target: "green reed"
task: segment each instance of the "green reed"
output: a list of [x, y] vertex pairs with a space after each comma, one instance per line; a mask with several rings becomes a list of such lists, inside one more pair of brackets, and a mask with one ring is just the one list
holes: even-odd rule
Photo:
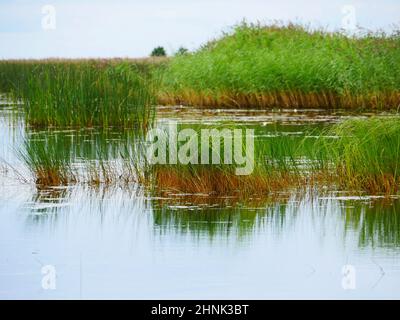
[[59, 130], [50, 129], [38, 131], [28, 131], [22, 147], [19, 151], [20, 158], [29, 169], [36, 184], [42, 187], [44, 186], [65, 185], [79, 183], [95, 185], [140, 182], [145, 171], [140, 161], [144, 153], [142, 149], [143, 132], [129, 129], [123, 130], [93, 130], [89, 129], [71, 130]]
[[38, 138], [31, 139], [25, 139], [23, 147], [19, 152], [19, 156], [25, 163], [32, 174], [35, 184], [39, 186], [46, 186], [67, 185], [78, 181], [77, 174], [73, 169], [71, 155], [69, 148], [65, 145], [63, 146], [53, 141], [48, 141]]
[[[250, 175], [244, 176], [237, 176], [234, 171], [239, 165], [224, 163], [221, 156], [221, 163], [215, 164], [168, 164], [151, 166], [151, 170], [155, 179], [154, 184], [170, 190], [196, 193], [225, 194], [231, 193], [245, 195], [249, 195], [293, 188], [302, 188], [309, 185], [322, 186], [328, 186], [332, 189], [341, 188], [358, 192], [367, 192], [373, 194], [396, 194], [400, 186], [399, 170], [400, 166], [400, 116], [390, 116], [386, 117], [373, 117], [365, 119], [350, 119], [334, 125], [305, 129], [299, 136], [277, 131], [264, 135], [262, 130], [255, 130], [254, 151], [254, 168]], [[224, 146], [221, 142], [219, 153], [223, 153]], [[242, 151], [247, 148], [243, 139]], [[234, 125], [229, 128], [238, 128]], [[220, 125], [219, 129], [225, 127]]]
[[[70, 183], [109, 184], [123, 184], [135, 182], [142, 184], [157, 192], [166, 193], [182, 192], [221, 195], [227, 194], [249, 196], [281, 190], [311, 186], [327, 186], [331, 189], [341, 188], [358, 192], [393, 194], [397, 192], [400, 185], [399, 173], [400, 161], [400, 119], [394, 116], [385, 118], [353, 119], [329, 126], [305, 129], [298, 134], [292, 134], [260, 128], [255, 130], [254, 151], [254, 166], [249, 175], [239, 176], [235, 170], [243, 165], [225, 163], [223, 155], [218, 163], [179, 163], [151, 164], [145, 156], [150, 142], [135, 131], [106, 131], [88, 130], [51, 132], [45, 131], [28, 135], [22, 153], [23, 159], [39, 184], [57, 185]], [[234, 124], [219, 124], [218, 128], [240, 128]], [[191, 126], [195, 132], [200, 132], [202, 128], [214, 128], [205, 125], [196, 127]], [[220, 149], [216, 151], [222, 156], [224, 149], [224, 141], [221, 137]], [[209, 147], [211, 161], [214, 147], [210, 141]], [[242, 139], [242, 155], [248, 146]], [[178, 132], [190, 125], [178, 125]], [[178, 152], [180, 148], [187, 141], [179, 141]], [[200, 141], [197, 150], [201, 150]]]
[[54, 126], [89, 127], [93, 126], [106, 127], [110, 126], [147, 128], [151, 123], [154, 117], [156, 100], [155, 96], [158, 80], [146, 69], [128, 61], [88, 60], [77, 61], [57, 60], [51, 61], [4, 61], [0, 62], [0, 90], [10, 93], [11, 98], [19, 99], [24, 102], [27, 123], [31, 126], [38, 127]]
[[263, 25], [242, 23], [232, 28], [231, 32], [226, 33], [218, 39], [211, 41], [193, 53], [175, 57], [170, 63], [165, 74], [164, 88], [161, 97], [164, 103], [199, 104], [197, 105], [250, 107], [254, 106], [267, 107], [338, 107], [359, 108], [363, 107], [378, 108], [397, 108], [400, 102], [400, 44], [398, 31], [391, 34], [365, 32], [356, 36], [348, 36], [339, 32], [327, 32], [323, 30], [312, 30], [299, 25]]
[[384, 118], [373, 117], [368, 119], [355, 119], [347, 120], [328, 129], [323, 134], [329, 138], [318, 139], [314, 149], [318, 151], [318, 160], [322, 163], [321, 167], [328, 171], [327, 165], [333, 164], [335, 174], [340, 183], [346, 187], [352, 189], [368, 190], [375, 193], [378, 192], [396, 193], [400, 185], [400, 118], [397, 116]]

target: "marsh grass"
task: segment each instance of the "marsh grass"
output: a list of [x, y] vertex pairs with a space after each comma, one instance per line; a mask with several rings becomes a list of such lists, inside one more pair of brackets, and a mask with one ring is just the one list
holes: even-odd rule
[[[157, 189], [161, 192], [168, 192], [181, 191], [193, 193], [205, 192], [218, 195], [227, 194], [244, 194], [265, 192], [286, 186], [297, 177], [293, 172], [294, 167], [289, 164], [285, 153], [289, 148], [294, 149], [297, 141], [289, 141], [283, 137], [279, 137], [270, 141], [257, 140], [257, 157], [264, 157], [255, 161], [256, 167], [253, 175], [240, 177], [235, 174], [235, 166], [223, 163], [204, 165], [185, 165], [179, 164], [153, 165], [147, 162], [146, 153], [148, 145], [141, 133], [135, 131], [63, 130], [59, 131], [49, 130], [30, 132], [26, 137], [23, 148], [20, 152], [20, 156], [30, 170], [35, 183], [42, 186], [48, 186], [82, 183], [93, 185], [98, 185], [139, 183], [147, 186], [151, 189]], [[243, 155], [247, 146], [243, 145]], [[267, 157], [269, 161], [261, 164]], [[196, 128], [200, 131], [203, 126]]]
[[31, 131], [27, 132], [22, 148], [17, 153], [29, 169], [34, 182], [41, 187], [83, 183], [95, 186], [113, 184], [118, 182], [123, 183], [139, 182], [141, 173], [139, 166], [140, 162], [138, 158], [143, 152], [139, 150], [137, 141], [142, 139], [143, 131], [131, 130], [117, 130], [113, 129], [103, 130], [82, 129], [78, 130], [49, 130]]
[[400, 118], [396, 116], [386, 117], [373, 117], [366, 119], [352, 119], [330, 126], [325, 129], [311, 130], [300, 137], [292, 136], [279, 136], [265, 139], [261, 137], [255, 139], [255, 164], [254, 171], [249, 176], [236, 176], [232, 165], [166, 165], [153, 167], [155, 183], [168, 193], [175, 192], [202, 193], [218, 195], [235, 195], [248, 196], [260, 194], [267, 194], [275, 191], [295, 189], [300, 190], [310, 186], [349, 190], [362, 193], [391, 195], [398, 192], [400, 185], [399, 171], [400, 165]]
[[41, 186], [51, 186], [66, 185], [77, 182], [77, 175], [72, 168], [70, 154], [68, 148], [57, 148], [58, 144], [48, 143], [42, 140], [24, 140], [24, 148], [19, 151], [19, 156], [25, 163], [33, 175], [35, 184]]
[[400, 50], [399, 31], [389, 34], [365, 32], [359, 36], [350, 37], [338, 32], [328, 32], [321, 30], [312, 30], [300, 25], [264, 25], [243, 23], [234, 27], [231, 32], [225, 33], [221, 38], [211, 41], [192, 54], [175, 57], [169, 64], [165, 73], [164, 87], [158, 96], [162, 104], [175, 104], [226, 107], [276, 107], [299, 108], [303, 107], [336, 108], [353, 108], [397, 109], [400, 104]]
[[397, 193], [400, 185], [399, 171], [400, 167], [400, 117], [395, 117], [382, 118], [374, 117], [367, 119], [354, 119], [345, 121], [328, 129], [322, 134], [339, 138], [331, 138], [319, 139], [315, 146], [315, 150], [319, 150], [320, 154], [319, 159], [323, 164], [321, 165], [327, 172], [326, 164], [333, 163], [335, 174], [340, 185], [351, 190], [366, 190], [371, 193]]
[[[400, 117], [391, 117], [383, 118], [374, 117], [367, 119], [352, 119], [324, 128], [314, 129], [299, 136], [278, 134], [269, 136], [255, 136], [254, 170], [250, 175], [240, 176], [235, 174], [236, 164], [226, 164], [222, 161], [218, 164], [152, 164], [147, 161], [146, 154], [148, 143], [143, 136], [134, 131], [116, 138], [117, 132], [80, 132], [73, 134], [50, 135], [46, 132], [32, 135], [27, 139], [21, 155], [31, 172], [36, 184], [44, 186], [84, 183], [94, 186], [107, 185], [126, 185], [137, 183], [144, 186], [152, 193], [167, 196], [179, 193], [192, 194], [206, 194], [212, 196], [231, 196], [244, 198], [265, 195], [276, 191], [303, 190], [309, 187], [348, 190], [355, 192], [374, 194], [397, 194], [400, 184], [399, 174], [400, 158]], [[246, 146], [242, 145], [243, 155]]]
[[54, 61], [23, 62], [15, 61], [0, 61], [0, 88], [4, 91], [10, 93], [11, 98], [24, 101], [26, 122], [33, 127], [110, 127], [108, 126], [146, 128], [150, 126], [154, 118], [156, 99], [156, 92], [160, 79], [156, 78], [149, 70], [151, 66], [146, 64], [140, 65], [124, 61], [118, 62], [97, 60], [77, 61], [58, 60]]
[[398, 30], [390, 34], [366, 32], [351, 37], [339, 32], [329, 32], [322, 30], [313, 30], [304, 26], [291, 24], [274, 24], [270, 25], [250, 24], [244, 22], [233, 27], [232, 31], [225, 33], [218, 39], [209, 42], [195, 52], [168, 58], [88, 60], [19, 60], [0, 61], [0, 90], [9, 93], [16, 99], [24, 99], [28, 108], [28, 120], [35, 126], [56, 126], [60, 125], [79, 126], [131, 126], [134, 121], [142, 121], [147, 127], [153, 110], [150, 106], [157, 102], [161, 104], [227, 107], [299, 108], [398, 109], [400, 105], [400, 43]]

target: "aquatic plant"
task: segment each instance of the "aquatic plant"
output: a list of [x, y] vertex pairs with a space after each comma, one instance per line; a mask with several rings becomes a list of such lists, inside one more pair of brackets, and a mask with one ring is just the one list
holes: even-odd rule
[[[64, 185], [72, 183], [84, 183], [92, 185], [105, 185], [138, 183], [146, 187], [150, 192], [163, 196], [177, 193], [204, 194], [212, 196], [257, 197], [276, 191], [303, 190], [308, 187], [351, 190], [355, 192], [367, 192], [371, 194], [394, 194], [398, 192], [400, 184], [399, 174], [400, 158], [400, 122], [398, 117], [374, 117], [367, 119], [351, 119], [323, 128], [315, 128], [297, 135], [290, 135], [277, 133], [266, 135], [256, 131], [254, 142], [254, 162], [252, 170], [249, 175], [236, 175], [237, 163], [225, 163], [222, 157], [220, 163], [150, 163], [147, 157], [149, 142], [135, 131], [122, 132], [89, 130], [61, 131], [56, 134], [44, 131], [29, 135], [21, 152], [22, 158], [30, 169], [36, 183], [42, 185]], [[210, 143], [207, 147], [211, 154], [215, 150], [215, 146]], [[212, 129], [211, 125], [194, 128], [199, 131], [206, 127]], [[234, 124], [224, 124], [225, 128], [235, 128]], [[244, 154], [247, 147], [244, 138], [242, 148]], [[222, 156], [225, 140], [218, 151]], [[180, 130], [188, 126], [182, 123]]]
[[145, 67], [125, 61], [118, 62], [97, 60], [71, 61], [61, 60], [55, 61], [21, 62], [17, 61], [5, 62], [0, 62], [0, 89], [10, 93], [10, 97], [24, 101], [26, 121], [29, 125], [34, 127], [57, 126], [87, 127], [94, 126], [107, 127], [111, 126], [147, 128], [153, 121], [156, 92], [159, 80], [154, 77], [148, 70], [150, 66]]
[[41, 187], [85, 183], [93, 186], [117, 184], [125, 184], [141, 181], [140, 156], [144, 153], [140, 149], [142, 132], [128, 129], [124, 130], [92, 130], [88, 129], [72, 130], [52, 130], [48, 129], [39, 131], [28, 131], [21, 149], [18, 152], [21, 159], [27, 166], [36, 185]]
[[300, 189], [306, 186], [324, 187], [328, 186], [332, 189], [339, 188], [356, 192], [367, 192], [371, 194], [396, 194], [400, 186], [399, 170], [400, 166], [400, 120], [398, 116], [390, 117], [373, 117], [366, 119], [351, 119], [329, 126], [325, 129], [314, 129], [299, 136], [291, 136], [279, 135], [264, 137], [260, 135], [255, 141], [254, 170], [249, 176], [239, 176], [235, 174], [234, 166], [222, 163], [209, 165], [194, 164], [184, 165], [157, 165], [152, 167], [153, 175], [156, 179], [154, 184], [167, 193], [179, 192], [198, 193], [204, 193], [216, 195], [243, 195], [248, 196], [267, 193], [280, 190]]
[[[179, 192], [194, 194], [203, 193], [215, 196], [227, 195], [243, 197], [266, 194], [273, 191], [282, 190], [290, 188], [301, 188], [307, 185], [309, 180], [315, 179], [314, 172], [306, 171], [307, 165], [302, 159], [308, 155], [306, 151], [314, 141], [307, 140], [302, 144], [304, 135], [285, 135], [276, 130], [265, 136], [264, 128], [252, 133], [247, 132], [248, 127], [227, 122], [216, 125], [190, 125], [190, 130], [201, 137], [205, 128], [210, 132], [215, 130], [218, 143], [216, 146], [213, 139], [208, 140], [209, 143], [205, 145], [209, 155], [209, 162], [202, 162], [199, 151], [198, 158], [188, 163], [169, 163], [171, 162], [153, 164], [148, 167], [152, 181], [151, 185], [161, 193], [168, 194]], [[233, 143], [232, 152], [238, 152], [245, 158], [243, 163], [239, 164], [235, 158], [227, 162], [225, 158], [225, 143], [232, 143], [232, 139], [225, 141], [226, 135], [237, 129], [240, 130], [242, 137], [239, 141], [239, 145]], [[244, 137], [250, 135], [254, 141], [254, 152], [247, 153], [248, 141]], [[203, 139], [197, 138], [198, 150], [202, 150], [204, 143]], [[243, 174], [238, 174], [238, 168], [246, 168], [251, 168]], [[180, 123], [179, 128], [180, 133], [186, 129], [187, 125]], [[181, 141], [176, 149], [180, 152], [180, 146], [185, 145], [188, 141]], [[169, 154], [169, 144], [165, 152]], [[212, 160], [216, 154], [217, 161]]]
[[400, 185], [399, 171], [400, 167], [400, 121], [399, 117], [390, 117], [384, 118], [372, 117], [368, 119], [353, 119], [347, 120], [328, 129], [322, 134], [329, 138], [319, 139], [315, 145], [315, 150], [320, 150], [319, 160], [325, 163], [320, 167], [324, 167], [325, 171], [329, 171], [325, 164], [333, 164], [336, 180], [344, 187], [350, 190], [366, 190], [371, 193], [396, 193]]
[[159, 101], [164, 104], [173, 104], [226, 107], [274, 107], [297, 108], [303, 107], [340, 108], [358, 108], [397, 109], [400, 104], [400, 48], [399, 33], [386, 34], [369, 32], [351, 37], [339, 32], [328, 32], [321, 30], [312, 30], [299, 25], [264, 25], [243, 23], [234, 27], [232, 31], [224, 34], [221, 38], [209, 42], [194, 53], [175, 57], [169, 64], [165, 73], [164, 86], [159, 96]]
[[23, 149], [19, 150], [20, 158], [24, 161], [34, 177], [35, 184], [39, 186], [50, 186], [67, 185], [71, 183], [76, 183], [78, 180], [76, 173], [72, 168], [72, 164], [68, 148], [63, 148], [56, 144], [52, 143], [46, 143], [45, 141], [37, 139], [33, 139], [29, 140], [25, 140]]

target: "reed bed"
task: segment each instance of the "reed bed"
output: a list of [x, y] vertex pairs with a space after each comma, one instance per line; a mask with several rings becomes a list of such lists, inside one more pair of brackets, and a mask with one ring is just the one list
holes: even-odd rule
[[318, 149], [319, 155], [318, 155], [322, 170], [329, 171], [327, 164], [333, 163], [336, 179], [340, 185], [349, 190], [365, 190], [373, 194], [380, 193], [393, 194], [398, 192], [400, 185], [399, 169], [400, 169], [400, 117], [393, 117], [383, 118], [373, 117], [368, 119], [354, 119], [345, 121], [328, 129], [322, 135], [339, 137], [336, 139], [327, 138], [318, 140], [315, 146], [315, 153]]
[[142, 175], [147, 171], [141, 168], [141, 157], [145, 152], [141, 149], [145, 146], [138, 141], [143, 141], [143, 131], [127, 129], [123, 130], [118, 129], [98, 130], [85, 129], [61, 130], [48, 129], [37, 131], [28, 131], [22, 147], [18, 152], [20, 159], [25, 163], [31, 174], [33, 182], [41, 188], [74, 184], [86, 184], [94, 186], [120, 184], [143, 183]]
[[232, 31], [224, 34], [221, 38], [211, 41], [193, 53], [175, 57], [168, 65], [165, 73], [164, 86], [159, 94], [159, 101], [163, 104], [174, 104], [223, 107], [279, 107], [300, 108], [304, 107], [333, 108], [348, 108], [397, 109], [400, 104], [400, 43], [398, 31], [389, 34], [365, 32], [356, 36], [350, 37], [338, 32], [326, 32], [322, 30], [313, 30], [297, 25], [264, 25], [243, 23], [234, 27]]
[[[66, 132], [52, 135], [45, 132], [29, 135], [21, 152], [21, 157], [31, 171], [34, 182], [42, 187], [84, 183], [95, 186], [104, 185], [127, 185], [138, 183], [155, 193], [164, 196], [180, 193], [191, 194], [206, 194], [212, 196], [223, 196], [246, 197], [261, 196], [278, 191], [301, 190], [311, 187], [333, 190], [347, 190], [360, 193], [393, 195], [399, 191], [400, 183], [399, 173], [400, 161], [400, 118], [396, 116], [383, 118], [373, 117], [366, 119], [351, 119], [324, 129], [315, 129], [301, 136], [285, 135], [277, 135], [269, 137], [256, 136], [255, 141], [254, 168], [250, 175], [236, 175], [237, 164], [180, 164], [151, 164], [146, 157], [148, 143], [143, 136], [134, 131], [129, 131], [123, 136], [115, 136], [116, 132], [79, 131], [75, 133]], [[243, 144], [243, 155], [246, 147]]]
[[261, 137], [255, 140], [254, 170], [249, 176], [239, 176], [235, 174], [235, 166], [223, 164], [211, 165], [156, 165], [151, 167], [152, 184], [165, 195], [176, 193], [189, 193], [193, 194], [202, 193], [218, 196], [230, 195], [244, 197], [266, 194], [277, 191], [304, 190], [308, 187], [325, 188], [332, 190], [347, 190], [357, 193], [392, 195], [398, 193], [400, 185], [399, 171], [400, 165], [400, 119], [397, 115], [384, 118], [380, 117], [373, 117], [366, 119], [351, 119], [324, 129], [313, 130], [301, 137], [291, 136], [278, 136], [266, 139]]
[[[147, 142], [140, 131], [129, 130], [121, 131], [107, 130], [56, 130], [49, 129], [42, 131], [28, 131], [24, 145], [20, 152], [20, 156], [30, 170], [35, 183], [41, 187], [83, 183], [93, 185], [123, 184], [139, 183], [162, 192], [168, 192], [181, 191], [193, 193], [205, 192], [220, 195], [242, 191], [242, 195], [252, 192], [265, 193], [288, 185], [289, 181], [299, 180], [296, 174], [292, 174], [296, 166], [291, 166], [285, 158], [288, 152], [293, 152], [298, 142], [284, 137], [276, 137], [270, 142], [257, 141], [257, 158], [270, 159], [264, 167], [257, 165], [254, 174], [246, 177], [236, 176], [233, 166], [224, 164], [196, 165], [151, 165], [146, 158]], [[205, 126], [198, 126], [198, 132]], [[186, 128], [184, 124], [180, 129]], [[257, 160], [256, 164], [262, 163]]]
[[47, 61], [0, 61], [0, 90], [8, 92], [10, 97], [16, 100], [24, 102], [26, 122], [33, 127], [107, 127], [111, 126], [148, 128], [154, 117], [156, 98], [156, 92], [160, 78], [156, 79], [149, 69], [154, 66], [150, 63], [133, 63], [125, 61], [107, 60], [51, 60]]
[[289, 173], [279, 173], [271, 175], [265, 174], [255, 173], [248, 176], [238, 176], [232, 171], [217, 169], [196, 168], [193, 170], [186, 170], [182, 171], [177, 168], [158, 168], [154, 173], [154, 179], [156, 187], [162, 195], [167, 196], [175, 193], [204, 194], [217, 197], [224, 196], [244, 197], [266, 195], [272, 192], [294, 190], [309, 185], [307, 177]]
[[371, 109], [375, 110], [388, 109], [399, 109], [400, 105], [400, 94], [398, 91], [392, 92], [391, 91], [385, 92], [358, 94], [354, 94], [347, 92], [340, 95], [333, 91], [305, 92], [296, 89], [284, 91], [266, 92], [250, 92], [246, 93], [240, 92], [230, 92], [226, 89], [222, 92], [209, 93], [211, 90], [206, 92], [189, 89], [185, 89], [179, 92], [159, 92], [158, 101], [161, 105], [177, 105], [226, 108], [273, 108], [277, 107], [282, 108], [316, 108], [333, 109], [337, 108], [354, 109]]

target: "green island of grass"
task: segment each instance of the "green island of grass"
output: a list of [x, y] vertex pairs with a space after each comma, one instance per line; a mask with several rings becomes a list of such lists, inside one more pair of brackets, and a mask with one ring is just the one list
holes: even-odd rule
[[371, 32], [351, 37], [339, 32], [327, 32], [319, 30], [309, 30], [302, 26], [289, 24], [285, 26], [271, 25], [267, 26], [243, 23], [234, 27], [232, 31], [223, 35], [220, 39], [211, 41], [193, 53], [176, 56], [169, 63], [164, 76], [164, 87], [160, 95], [160, 101], [164, 104], [175, 104], [224, 107], [274, 107], [297, 108], [305, 107], [330, 108], [361, 108], [390, 109], [397, 108], [400, 103], [400, 42], [399, 31], [388, 34]]

